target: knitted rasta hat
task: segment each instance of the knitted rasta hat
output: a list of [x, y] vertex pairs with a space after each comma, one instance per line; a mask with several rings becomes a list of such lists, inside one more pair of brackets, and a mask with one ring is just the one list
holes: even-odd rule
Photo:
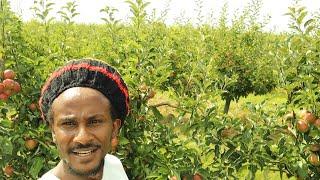
[[50, 122], [50, 119], [48, 119], [48, 113], [55, 98], [57, 98], [61, 93], [70, 88], [75, 87], [89, 87], [97, 90], [107, 97], [111, 104], [113, 108], [117, 113], [122, 122], [129, 113], [129, 99], [128, 90], [126, 85], [118, 72], [114, 68], [103, 62], [98, 60], [88, 59], [82, 59], [80, 60], [73, 60], [69, 62], [62, 67], [56, 70], [48, 79], [44, 85], [41, 91], [41, 96], [39, 102], [42, 118], [48, 122]]

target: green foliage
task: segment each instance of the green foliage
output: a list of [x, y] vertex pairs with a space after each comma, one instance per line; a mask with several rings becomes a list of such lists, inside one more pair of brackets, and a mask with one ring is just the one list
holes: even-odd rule
[[294, 106], [301, 107], [312, 110], [313, 112], [317, 113], [318, 109], [317, 110], [319, 95], [319, 90], [318, 86], [319, 82], [319, 48], [320, 43], [318, 34], [319, 30], [314, 29], [315, 25], [315, 18], [307, 18], [307, 13], [305, 7], [290, 7], [288, 15], [290, 16], [291, 20], [291, 26], [290, 26], [295, 33], [289, 35], [285, 41], [280, 45], [284, 48], [279, 48], [277, 53], [281, 63], [280, 71], [283, 80], [283, 84], [287, 90], [288, 94], [288, 102], [293, 104]]
[[49, 0], [41, 0], [39, 1], [35, 0], [34, 2], [34, 6], [31, 8], [36, 16], [40, 21], [42, 23], [46, 25], [50, 24], [54, 19], [52, 16], [51, 18], [49, 14], [53, 7], [51, 7], [55, 4]]
[[298, 32], [299, 33], [305, 34], [309, 34], [315, 27], [314, 25], [315, 19], [311, 18], [306, 20], [308, 13], [308, 12], [305, 7], [301, 6], [303, 7], [289, 7], [289, 12], [285, 14], [289, 16], [290, 16], [291, 22], [289, 26], [292, 29]]
[[[225, 113], [227, 113], [229, 104], [227, 103], [233, 100], [237, 101], [240, 97], [244, 97], [251, 93], [260, 94], [264, 94], [271, 91], [276, 85], [277, 79], [274, 72], [275, 72], [274, 59], [269, 55], [270, 46], [270, 42], [267, 35], [261, 32], [261, 26], [254, 23], [255, 19], [251, 19], [252, 15], [257, 14], [256, 10], [252, 12], [245, 11], [242, 16], [235, 20], [230, 28], [226, 26], [225, 14], [224, 13], [220, 20], [220, 28], [214, 41], [216, 52], [212, 53], [213, 58], [212, 62], [218, 77], [215, 81], [217, 82], [217, 86], [223, 91], [222, 96], [226, 101]], [[250, 25], [246, 25], [246, 21], [250, 21]]]
[[130, 0], [126, 0], [125, 2], [130, 5], [130, 10], [133, 16], [132, 15], [131, 19], [134, 25], [135, 26], [139, 29], [140, 27], [145, 21], [147, 15], [146, 12], [146, 7], [151, 3], [149, 2], [145, 2], [142, 0], [134, 0], [136, 1]]
[[[22, 92], [11, 97], [7, 102], [0, 101], [0, 153], [0, 167], [14, 166], [14, 173], [10, 177], [1, 170], [0, 178], [15, 179], [36, 179], [51, 168], [55, 166], [59, 158], [48, 127], [41, 121], [39, 111], [33, 111], [27, 106], [38, 101], [41, 86], [52, 71], [69, 59], [90, 57], [104, 60], [118, 69], [128, 85], [131, 99], [131, 113], [121, 131], [119, 147], [115, 154], [121, 158], [130, 179], [165, 179], [175, 176], [179, 178], [189, 178], [198, 173], [205, 179], [242, 179], [237, 176], [243, 172], [247, 172], [245, 179], [255, 179], [258, 171], [277, 171], [282, 175], [294, 176], [306, 179], [319, 179], [319, 167], [311, 164], [308, 160], [309, 152], [308, 145], [319, 143], [319, 129], [314, 125], [310, 125], [310, 130], [305, 133], [298, 132], [295, 127], [298, 116], [288, 121], [281, 117], [289, 111], [305, 108], [318, 114], [318, 88], [319, 30], [311, 27], [316, 25], [316, 20], [308, 20], [305, 9], [290, 8], [290, 13], [296, 27], [292, 35], [268, 33], [262, 31], [263, 25], [252, 16], [257, 15], [261, 6], [260, 1], [253, 1], [246, 11], [229, 26], [227, 22], [227, 5], [223, 10], [217, 27], [205, 25], [195, 27], [189, 24], [167, 26], [161, 20], [147, 21], [146, 7], [150, 4], [141, 0], [127, 1], [133, 15], [131, 25], [124, 25], [113, 16], [117, 9], [107, 6], [100, 11], [105, 14], [103, 25], [74, 24], [72, 19], [78, 15], [75, 2], [69, 2], [59, 11], [64, 22], [55, 22], [49, 15], [53, 5], [48, 1], [36, 1], [34, 9], [38, 19], [24, 24], [10, 11], [7, 1], [1, 0], [1, 47], [0, 55], [3, 60], [3, 69], [11, 68], [17, 73], [17, 81], [22, 85]], [[218, 102], [221, 96], [226, 99], [237, 100], [250, 94], [265, 94], [278, 85], [292, 95], [288, 99], [291, 103], [266, 106], [266, 101], [259, 103], [247, 103], [242, 109], [249, 111], [245, 116], [236, 115], [232, 116], [223, 114]], [[36, 140], [38, 144], [35, 149], [28, 149], [25, 144], [28, 139]], [[202, 3], [198, 0], [200, 22]]]
[[100, 12], [108, 14], [106, 15], [108, 16], [101, 18], [101, 19], [105, 21], [108, 24], [117, 24], [119, 21], [120, 20], [116, 20], [114, 16], [114, 13], [118, 11], [117, 9], [109, 6], [106, 6], [106, 7], [100, 10]]
[[79, 15], [79, 14], [80, 13], [76, 12], [76, 9], [77, 5], [75, 1], [71, 1], [73, 2], [67, 2], [65, 6], [63, 6], [61, 10], [57, 12], [61, 15], [61, 16], [63, 20], [66, 24], [73, 24], [74, 22], [73, 23], [73, 18], [74, 18]]

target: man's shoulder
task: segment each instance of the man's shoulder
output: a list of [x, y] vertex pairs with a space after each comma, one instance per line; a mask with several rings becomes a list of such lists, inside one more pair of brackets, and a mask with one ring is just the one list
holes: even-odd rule
[[46, 173], [42, 176], [41, 177], [39, 180], [59, 180], [59, 178], [58, 178], [53, 174], [53, 170], [52, 169]]
[[109, 154], [108, 153], [105, 157], [105, 162], [115, 164], [121, 164], [122, 166], [122, 164], [119, 158], [113, 155]]
[[105, 157], [105, 161], [103, 177], [102, 179], [105, 180], [115, 179], [122, 180], [128, 180], [128, 178], [123, 167], [121, 162], [120, 159], [115, 156], [111, 155], [112, 154], [107, 154]]

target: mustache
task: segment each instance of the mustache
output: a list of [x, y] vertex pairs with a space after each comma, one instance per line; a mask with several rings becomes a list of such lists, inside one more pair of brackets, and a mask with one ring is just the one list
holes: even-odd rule
[[70, 148], [68, 152], [71, 153], [74, 151], [81, 149], [88, 148], [101, 148], [101, 145], [93, 143], [90, 143], [86, 144], [77, 144], [71, 148]]

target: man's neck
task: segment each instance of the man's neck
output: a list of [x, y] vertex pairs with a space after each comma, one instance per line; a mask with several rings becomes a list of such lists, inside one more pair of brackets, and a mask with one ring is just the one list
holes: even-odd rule
[[93, 176], [78, 176], [70, 173], [67, 168], [64, 164], [62, 160], [58, 163], [58, 164], [53, 170], [53, 174], [61, 180], [101, 180], [102, 178], [103, 172], [103, 168], [101, 168], [97, 174]]

